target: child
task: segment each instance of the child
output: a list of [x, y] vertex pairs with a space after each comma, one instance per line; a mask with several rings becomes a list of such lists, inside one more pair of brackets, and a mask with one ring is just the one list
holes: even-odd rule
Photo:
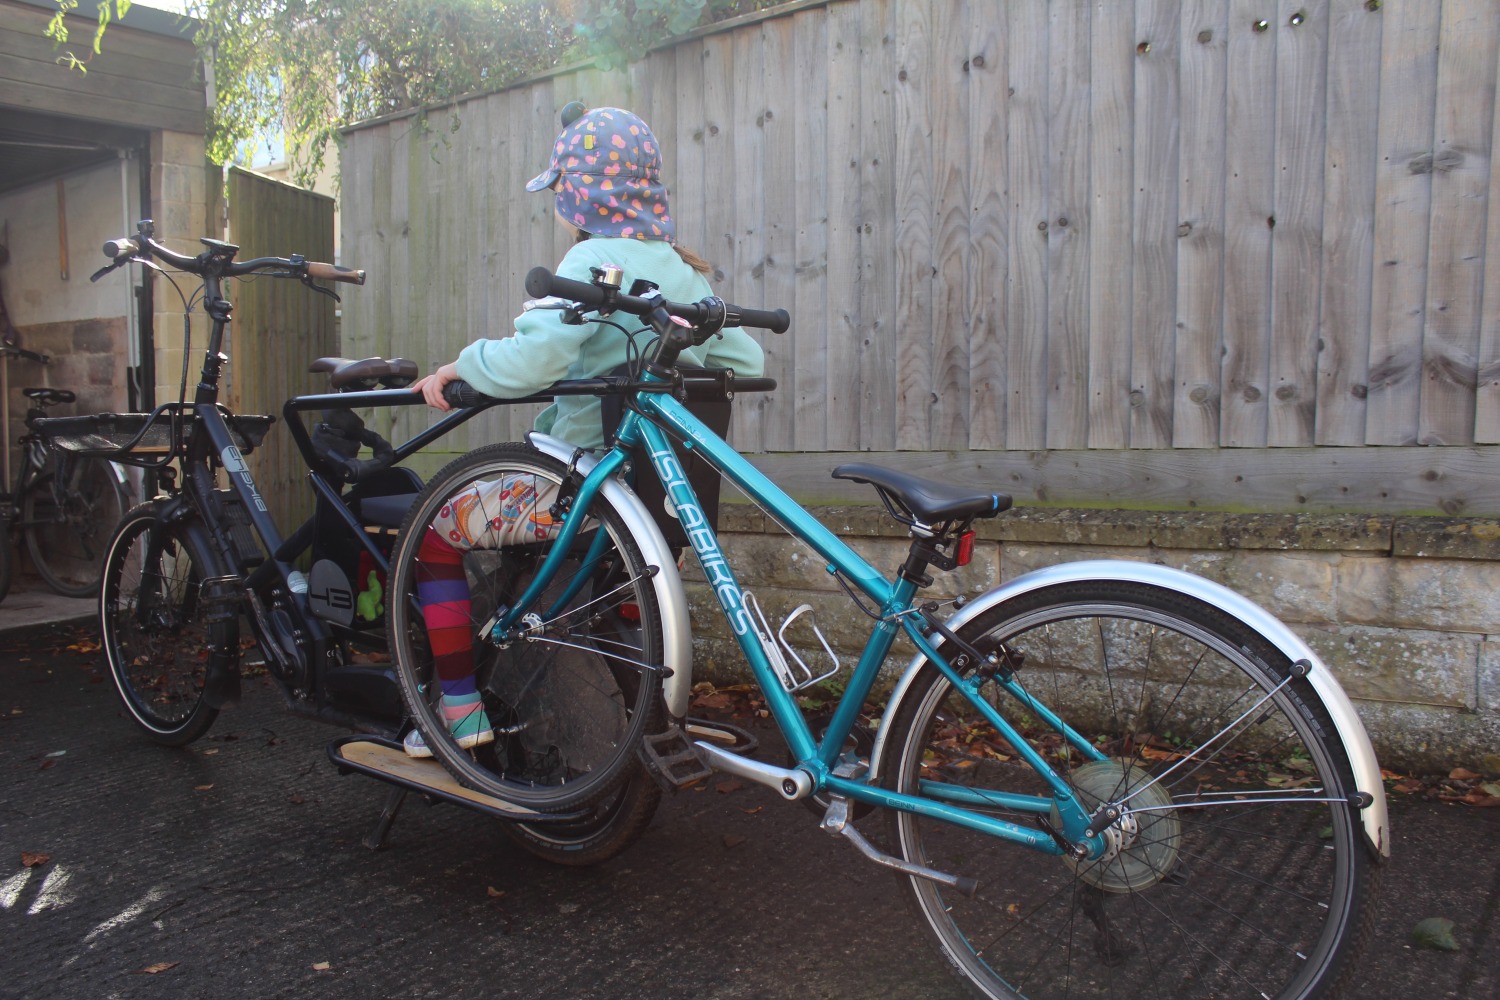
[[[548, 169], [527, 183], [527, 191], [553, 190], [557, 218], [576, 238], [554, 273], [588, 283], [593, 267], [621, 268], [625, 290], [639, 277], [653, 281], [667, 300], [693, 302], [713, 293], [705, 277], [712, 268], [701, 257], [677, 245], [657, 143], [647, 124], [628, 110], [601, 107], [571, 118], [568, 106]], [[469, 588], [462, 564], [463, 551], [545, 539], [555, 527], [548, 513], [556, 494], [545, 486], [538, 492], [529, 476], [522, 481], [477, 482], [445, 507], [423, 537], [416, 568], [418, 594], [442, 690], [442, 709], [455, 742], [464, 749], [493, 741], [493, 731], [474, 680]], [[601, 376], [629, 360], [626, 334], [608, 324], [567, 325], [558, 310], [524, 310], [509, 337], [474, 341], [455, 359], [412, 385], [435, 409], [451, 409], [441, 392], [446, 383], [461, 379], [491, 397], [516, 398], [539, 392], [560, 379]], [[538, 416], [534, 428], [585, 449], [604, 445], [598, 397], [563, 396]], [[683, 363], [732, 368], [742, 377], [757, 377], [763, 373], [763, 353], [757, 341], [736, 327], [681, 355]], [[413, 730], [405, 739], [406, 753], [417, 758], [432, 756], [419, 731]]]

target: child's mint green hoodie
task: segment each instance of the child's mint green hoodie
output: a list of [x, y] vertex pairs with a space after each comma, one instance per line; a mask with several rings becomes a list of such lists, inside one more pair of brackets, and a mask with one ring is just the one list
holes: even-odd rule
[[[514, 322], [515, 334], [500, 340], [478, 340], [462, 350], [455, 364], [460, 377], [485, 394], [506, 399], [538, 393], [560, 379], [592, 377], [608, 373], [627, 360], [627, 337], [615, 327], [595, 322], [573, 327], [562, 322], [559, 310], [537, 309], [521, 313]], [[680, 258], [671, 244], [658, 240], [594, 237], [573, 245], [554, 271], [560, 276], [584, 282], [592, 281], [591, 267], [618, 266], [625, 272], [621, 287], [628, 292], [636, 278], [645, 278], [657, 284], [666, 300], [691, 303], [714, 293], [705, 278]], [[585, 449], [604, 445], [598, 397], [565, 395], [539, 415], [534, 428]], [[731, 328], [699, 347], [682, 352], [683, 363], [732, 368], [740, 378], [762, 376], [764, 361], [761, 345], [741, 328]], [[655, 337], [649, 329], [636, 337], [637, 357]], [[636, 318], [621, 314], [614, 318], [631, 330]]]

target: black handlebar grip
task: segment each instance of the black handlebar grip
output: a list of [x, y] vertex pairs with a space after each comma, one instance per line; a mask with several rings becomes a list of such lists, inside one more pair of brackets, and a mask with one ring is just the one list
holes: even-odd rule
[[589, 283], [561, 277], [555, 275], [545, 267], [537, 266], [528, 273], [525, 284], [527, 292], [534, 297], [557, 296], [579, 302], [587, 306], [596, 306], [602, 304], [605, 295], [601, 289]]
[[481, 393], [466, 382], [458, 380], [445, 384], [443, 388], [443, 395], [446, 401], [452, 406], [465, 409], [480, 405], [488, 401], [492, 398]]
[[777, 309], [773, 311], [743, 308], [730, 306], [729, 324], [744, 327], [763, 328], [777, 334], [783, 333], [789, 328], [790, 320], [789, 313], [784, 309]]

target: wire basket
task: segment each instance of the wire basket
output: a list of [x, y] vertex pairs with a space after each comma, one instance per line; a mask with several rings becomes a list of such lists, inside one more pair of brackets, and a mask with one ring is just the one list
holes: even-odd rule
[[[31, 422], [32, 429], [55, 447], [82, 456], [106, 458], [130, 464], [156, 465], [180, 453], [196, 419], [189, 406], [185, 412], [179, 412], [175, 406], [159, 408], [151, 413], [102, 413], [65, 417], [38, 418]], [[231, 414], [220, 409], [241, 451], [247, 454], [261, 444], [275, 420], [273, 416]], [[173, 440], [174, 422], [180, 431], [177, 441]]]

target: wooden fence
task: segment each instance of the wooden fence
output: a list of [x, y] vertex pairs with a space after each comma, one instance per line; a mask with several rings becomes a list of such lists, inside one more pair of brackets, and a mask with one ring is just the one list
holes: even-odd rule
[[[273, 414], [280, 422], [283, 402], [291, 396], [327, 391], [327, 376], [307, 373], [313, 359], [338, 354], [334, 301], [290, 281], [264, 278], [234, 282], [226, 293], [235, 307], [227, 355], [231, 356], [225, 402], [236, 412]], [[333, 199], [233, 167], [229, 173], [229, 240], [242, 247], [237, 259], [300, 254], [312, 261], [333, 261]], [[306, 480], [307, 468], [287, 430], [278, 424], [248, 460], [268, 507], [284, 534], [312, 513], [313, 497]], [[189, 375], [195, 375], [201, 358], [195, 355]], [[347, 301], [349, 285], [337, 285], [339, 292]]]
[[[792, 332], [762, 338], [776, 393], [738, 401], [734, 440], [805, 495], [840, 496], [822, 484], [831, 451], [1004, 483], [1029, 500], [1136, 505], [1500, 512], [1500, 491], [1487, 487], [1500, 433], [1500, 257], [1499, 164], [1493, 156], [1500, 12], [1493, 0], [807, 0], [699, 33], [614, 74], [578, 68], [484, 96], [350, 129], [343, 157], [344, 260], [370, 270], [373, 286], [347, 299], [344, 351], [409, 355], [431, 369], [476, 337], [505, 335], [523, 297], [522, 275], [562, 254], [548, 195], [525, 195], [523, 182], [545, 166], [564, 102], [629, 105], [649, 121], [663, 144], [680, 239], [716, 263], [716, 287], [733, 302], [791, 310]], [[517, 437], [531, 415], [489, 417], [450, 446]]]

